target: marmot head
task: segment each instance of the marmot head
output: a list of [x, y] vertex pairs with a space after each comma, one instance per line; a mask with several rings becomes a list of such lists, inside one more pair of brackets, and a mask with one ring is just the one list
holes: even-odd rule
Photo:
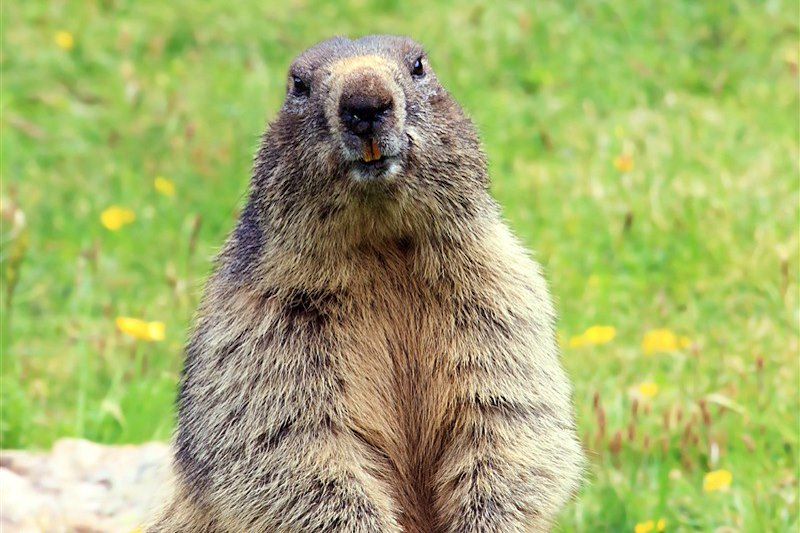
[[447, 221], [461, 223], [494, 205], [487, 192], [486, 165], [474, 126], [440, 84], [421, 45], [407, 38], [392, 36], [370, 36], [355, 40], [337, 37], [314, 46], [296, 58], [288, 71], [285, 103], [265, 135], [256, 160], [249, 204], [243, 213], [236, 238], [250, 242], [255, 235], [282, 235], [281, 240], [301, 247], [315, 236], [340, 240], [339, 244], [427, 231]]
[[406, 118], [410, 119], [408, 130], [413, 130], [414, 115], [422, 115], [422, 108], [439, 89], [438, 85], [421, 48], [409, 40], [383, 37], [363, 39], [355, 42], [339, 38], [327, 41], [314, 47], [296, 59], [290, 67], [286, 102], [283, 112], [287, 120], [296, 121], [303, 128], [301, 135], [318, 138], [317, 153], [324, 163], [330, 162], [346, 171], [348, 178], [360, 182], [392, 179], [402, 172], [411, 144], [411, 134], [407, 131]]
[[317, 164], [333, 168], [353, 181], [362, 183], [392, 181], [407, 170], [409, 158], [414, 155], [435, 158], [435, 146], [425, 146], [445, 134], [444, 128], [456, 128], [451, 133], [474, 139], [476, 134], [439, 83], [421, 46], [408, 38], [389, 36], [370, 36], [355, 41], [338, 37], [318, 44], [296, 58], [289, 69], [286, 100], [274, 129], [287, 129], [287, 133], [294, 136], [296, 149], [304, 159], [317, 160]]

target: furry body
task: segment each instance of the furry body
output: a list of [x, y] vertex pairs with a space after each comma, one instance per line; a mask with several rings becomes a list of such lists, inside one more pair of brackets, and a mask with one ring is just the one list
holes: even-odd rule
[[[175, 443], [176, 493], [150, 531], [310, 531], [503, 532], [547, 530], [555, 514], [577, 488], [584, 459], [574, 431], [569, 384], [558, 362], [552, 305], [538, 268], [506, 227], [488, 191], [485, 162], [471, 123], [433, 77], [414, 86], [401, 67], [419, 51], [418, 45], [403, 38], [375, 37], [357, 41], [331, 40], [302, 55], [293, 68], [308, 69], [319, 100], [290, 101], [265, 136], [256, 161], [249, 201], [209, 283], [187, 351], [179, 403], [179, 425]], [[337, 135], [329, 102], [349, 86], [335, 77], [344, 60], [378, 56], [374, 75], [404, 108], [395, 113], [382, 151], [396, 155], [398, 170], [377, 180], [354, 180]], [[367, 68], [356, 61], [355, 76]], [[399, 139], [409, 141], [392, 152]]]

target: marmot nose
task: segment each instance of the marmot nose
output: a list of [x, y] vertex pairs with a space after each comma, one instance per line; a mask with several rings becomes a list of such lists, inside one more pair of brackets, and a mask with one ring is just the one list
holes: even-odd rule
[[368, 137], [377, 132], [392, 110], [393, 104], [391, 98], [384, 95], [369, 95], [357, 93], [349, 95], [343, 95], [340, 101], [339, 112], [341, 121], [347, 130], [360, 137]]

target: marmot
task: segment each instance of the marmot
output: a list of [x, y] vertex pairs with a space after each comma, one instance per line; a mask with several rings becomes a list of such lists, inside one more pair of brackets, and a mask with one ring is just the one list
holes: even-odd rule
[[178, 401], [178, 426], [174, 444], [175, 493], [150, 532], [338, 531], [353, 532], [495, 532], [544, 531], [578, 487], [584, 461], [572, 414], [571, 387], [559, 363], [552, 304], [539, 268], [509, 230], [488, 190], [487, 164], [473, 124], [438, 81], [421, 46], [405, 37], [372, 36], [354, 40], [333, 37], [301, 54], [290, 67], [286, 101], [262, 141], [255, 160], [248, 201], [216, 262], [188, 345]]

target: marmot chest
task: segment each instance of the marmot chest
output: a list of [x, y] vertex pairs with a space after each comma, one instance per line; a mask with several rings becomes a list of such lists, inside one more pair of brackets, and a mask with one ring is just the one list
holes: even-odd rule
[[393, 466], [402, 471], [416, 470], [429, 460], [423, 454], [436, 454], [442, 427], [445, 423], [448, 391], [443, 375], [443, 362], [448, 352], [450, 321], [441, 305], [412, 282], [403, 279], [374, 286], [364, 297], [365, 304], [356, 313], [348, 331], [349, 345], [342, 355], [347, 395], [346, 401], [354, 430], [389, 459]]

